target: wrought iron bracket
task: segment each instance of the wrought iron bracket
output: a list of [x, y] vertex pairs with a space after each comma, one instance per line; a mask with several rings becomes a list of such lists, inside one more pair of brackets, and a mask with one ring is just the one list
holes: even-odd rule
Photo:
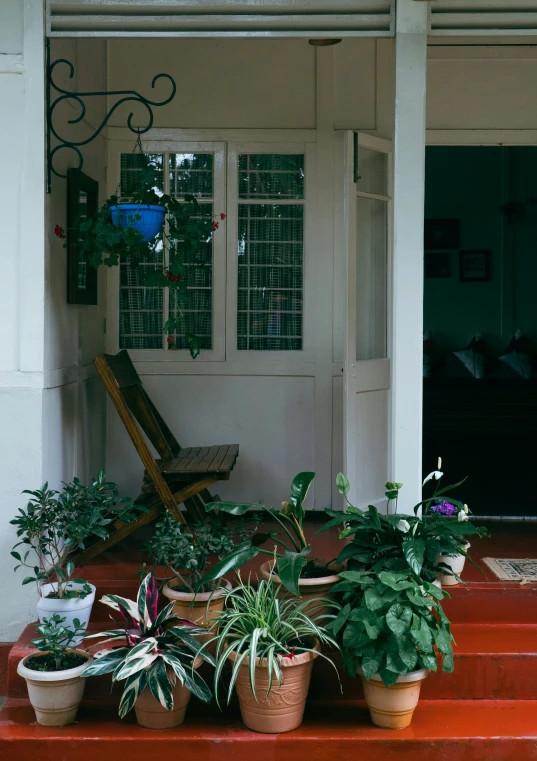
[[[150, 99], [133, 90], [78, 92], [66, 90], [54, 81], [54, 71], [59, 66], [66, 66], [71, 80], [75, 72], [73, 64], [66, 59], [58, 59], [51, 63], [48, 44], [47, 47], [47, 87], [46, 91], [47, 107], [47, 192], [50, 194], [52, 174], [65, 179], [68, 175], [54, 168], [54, 158], [58, 152], [66, 149], [75, 152], [77, 164], [74, 169], [82, 171], [84, 160], [81, 147], [90, 143], [99, 136], [118, 107], [130, 101], [142, 104], [146, 110], [147, 121], [144, 127], [133, 126], [133, 112], [127, 117], [127, 127], [138, 137], [151, 129], [154, 120], [153, 107], [163, 106], [171, 102], [176, 93], [176, 83], [169, 74], [161, 73], [154, 76], [150, 87], [154, 88], [158, 80], [167, 79], [171, 85], [171, 95], [160, 101]], [[119, 98], [108, 111], [101, 123], [90, 136], [83, 140], [73, 140], [61, 135], [54, 123], [54, 116], [56, 108], [65, 101], [70, 102], [78, 112], [76, 117], [67, 120], [66, 125], [74, 125], [84, 121], [87, 108], [84, 100], [100, 96], [115, 96]], [[51, 149], [52, 136], [59, 142]], [[52, 99], [51, 91], [55, 91], [60, 94]]]

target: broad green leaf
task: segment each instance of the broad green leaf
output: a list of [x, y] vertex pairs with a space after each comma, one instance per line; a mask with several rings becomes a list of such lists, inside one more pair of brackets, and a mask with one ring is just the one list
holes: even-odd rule
[[362, 660], [361, 667], [364, 673], [364, 677], [368, 680], [373, 676], [378, 673], [379, 669], [379, 665], [378, 661], [370, 657], [366, 657]]
[[384, 586], [377, 586], [374, 588], [370, 588], [366, 589], [364, 596], [365, 601], [368, 608], [373, 611], [378, 610], [386, 604], [392, 603], [397, 598], [398, 594], [396, 591]]
[[291, 484], [289, 502], [293, 506], [295, 515], [301, 525], [303, 514], [303, 504], [306, 499], [309, 488], [315, 476], [315, 472], [301, 472], [295, 476]]
[[450, 652], [443, 655], [442, 664], [442, 670], [447, 673], [450, 673], [454, 671], [454, 662], [453, 651]]
[[350, 604], [346, 604], [339, 612], [336, 618], [331, 625], [331, 630], [334, 636], [336, 636], [347, 621], [348, 618], [351, 611], [351, 607]]
[[419, 617], [419, 628], [411, 628], [410, 634], [416, 644], [422, 652], [432, 652], [433, 644], [432, 633], [425, 619]]
[[250, 541], [246, 541], [234, 547], [233, 551], [212, 567], [199, 582], [199, 586], [211, 581], [221, 578], [228, 573], [241, 567], [253, 559], [260, 553], [258, 547], [253, 547]]
[[336, 477], [336, 485], [339, 491], [342, 495], [346, 495], [350, 488], [350, 483], [347, 477], [342, 473], [338, 473]]
[[216, 512], [218, 511], [237, 516], [242, 516], [252, 508], [259, 507], [259, 503], [248, 503], [226, 502], [212, 502], [205, 505], [206, 512]]
[[379, 578], [382, 583], [397, 591], [408, 589], [415, 587], [415, 583], [409, 580], [407, 574], [397, 574], [387, 571], [379, 572]]
[[437, 659], [435, 654], [429, 654], [421, 653], [420, 656], [422, 662], [425, 668], [427, 668], [432, 671], [437, 672]]
[[399, 655], [408, 670], [411, 671], [415, 669], [418, 659], [418, 653], [415, 645], [410, 637], [406, 636], [399, 639]]
[[392, 685], [397, 681], [399, 674], [397, 671], [390, 670], [386, 668], [379, 668], [379, 673], [382, 679], [384, 685], [388, 687]]
[[400, 603], [396, 603], [390, 607], [390, 608], [386, 614], [386, 623], [391, 630], [397, 637], [401, 637], [405, 633], [409, 631], [412, 618], [412, 612], [410, 608], [402, 606]]
[[300, 596], [300, 592], [298, 582], [300, 577], [300, 573], [307, 563], [307, 558], [303, 553], [299, 553], [286, 551], [284, 555], [278, 558], [278, 562], [277, 571], [283, 585], [294, 595]]
[[425, 542], [421, 539], [416, 539], [409, 537], [404, 540], [402, 546], [405, 557], [409, 565], [416, 575], [419, 576], [423, 566], [425, 550]]
[[438, 648], [442, 653], [447, 654], [452, 652], [452, 637], [448, 631], [443, 628], [439, 628], [435, 635], [435, 643]]

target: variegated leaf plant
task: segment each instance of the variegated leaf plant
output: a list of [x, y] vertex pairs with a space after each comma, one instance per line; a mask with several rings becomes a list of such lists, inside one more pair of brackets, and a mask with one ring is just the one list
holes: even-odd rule
[[125, 680], [124, 690], [119, 707], [119, 714], [122, 719], [132, 708], [139, 695], [147, 687], [162, 706], [169, 710], [173, 709], [173, 689], [178, 678], [195, 696], [208, 703], [212, 697], [210, 689], [193, 667], [197, 656], [214, 664], [212, 656], [204, 650], [194, 635], [206, 634], [207, 630], [199, 627], [173, 613], [173, 601], [158, 614], [158, 588], [153, 574], [148, 574], [141, 583], [136, 602], [114, 595], [106, 595], [100, 601], [119, 613], [123, 620], [123, 627], [90, 635], [85, 639], [104, 638], [100, 644], [115, 642], [122, 643], [109, 648], [103, 649], [94, 655], [95, 660], [85, 668], [83, 677], [112, 673], [112, 682]]

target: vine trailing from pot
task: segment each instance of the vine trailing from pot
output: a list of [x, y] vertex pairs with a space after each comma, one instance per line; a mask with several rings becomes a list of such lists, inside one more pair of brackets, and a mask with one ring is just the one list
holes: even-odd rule
[[[117, 266], [122, 262], [128, 262], [130, 269], [136, 273], [137, 282], [144, 287], [169, 288], [170, 303], [176, 306], [175, 315], [169, 316], [164, 325], [168, 349], [177, 350], [175, 334], [180, 331], [184, 321], [184, 308], [188, 301], [188, 266], [184, 262], [191, 262], [200, 256], [203, 244], [208, 244], [227, 216], [223, 212], [214, 217], [205, 214], [203, 208], [192, 194], [185, 194], [181, 200], [159, 190], [159, 178], [163, 169], [141, 152], [139, 158], [147, 163], [136, 173], [136, 180], [128, 196], [119, 197], [119, 189], [105, 201], [94, 218], [79, 220], [77, 227], [80, 237], [80, 252], [90, 266], [97, 268], [102, 265], [109, 267]], [[184, 340], [194, 360], [201, 352], [201, 340], [194, 332], [184, 330]], [[55, 225], [55, 235], [62, 239], [66, 236], [60, 225]]]

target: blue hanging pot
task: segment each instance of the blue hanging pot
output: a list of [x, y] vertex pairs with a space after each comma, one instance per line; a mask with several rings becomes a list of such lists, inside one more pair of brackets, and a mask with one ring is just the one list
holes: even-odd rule
[[[155, 238], [163, 227], [166, 211], [164, 206], [149, 204], [133, 204], [124, 203], [109, 207], [113, 224], [124, 228], [130, 226], [140, 233], [144, 242], [148, 242]], [[138, 215], [140, 219], [135, 219]]]

